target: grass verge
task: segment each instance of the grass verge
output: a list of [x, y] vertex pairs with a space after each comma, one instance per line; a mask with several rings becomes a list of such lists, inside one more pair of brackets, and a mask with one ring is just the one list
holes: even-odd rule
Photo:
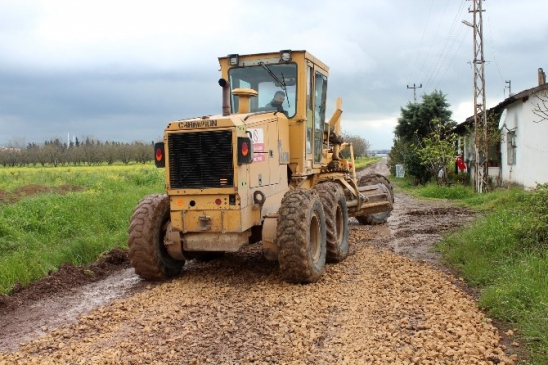
[[128, 166], [76, 167], [3, 169], [0, 179], [0, 189], [7, 192], [29, 185], [50, 186], [72, 185], [84, 188], [78, 192], [70, 192], [64, 195], [48, 193], [25, 197], [12, 204], [0, 203], [0, 294], [9, 293], [17, 282], [25, 285], [46, 275], [51, 270], [57, 270], [62, 263], [69, 262], [75, 265], [81, 265], [93, 262], [99, 255], [116, 247], [126, 248], [126, 232], [133, 209], [141, 198], [151, 193], [163, 191], [164, 179], [164, 170], [157, 169], [152, 165], [134, 165]]
[[535, 192], [525, 192], [520, 189], [499, 189], [486, 194], [476, 194], [471, 187], [457, 186], [441, 186], [430, 184], [423, 187], [414, 187], [405, 180], [395, 179], [397, 187], [413, 195], [431, 199], [447, 199], [484, 212], [473, 224], [445, 238], [438, 246], [448, 264], [457, 270], [470, 285], [479, 288], [479, 305], [492, 317], [519, 329], [517, 336], [525, 347], [530, 364], [548, 364], [548, 185], [539, 186]]
[[355, 159], [355, 166], [356, 170], [360, 170], [364, 168], [380, 161], [382, 157], [360, 157]]

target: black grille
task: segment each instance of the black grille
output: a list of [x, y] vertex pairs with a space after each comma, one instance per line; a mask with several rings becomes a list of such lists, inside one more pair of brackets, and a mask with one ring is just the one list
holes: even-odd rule
[[215, 131], [169, 134], [168, 142], [170, 177], [170, 184], [172, 189], [193, 188], [216, 188], [233, 186], [234, 182], [233, 153], [232, 133], [229, 129], [221, 131]]

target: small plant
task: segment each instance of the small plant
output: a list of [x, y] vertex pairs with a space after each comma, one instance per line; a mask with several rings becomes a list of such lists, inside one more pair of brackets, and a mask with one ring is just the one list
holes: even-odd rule
[[470, 174], [468, 172], [464, 173], [454, 174], [452, 178], [455, 184], [458, 184], [466, 186], [470, 186]]

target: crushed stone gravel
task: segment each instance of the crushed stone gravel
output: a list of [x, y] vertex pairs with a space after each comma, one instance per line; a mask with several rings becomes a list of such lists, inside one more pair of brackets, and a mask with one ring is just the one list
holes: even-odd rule
[[351, 226], [351, 255], [342, 263], [327, 266], [325, 273], [318, 283], [306, 285], [287, 284], [280, 279], [277, 264], [266, 261], [256, 246], [208, 263], [189, 263], [181, 276], [128, 298], [117, 300], [106, 306], [97, 308], [73, 323], [54, 330], [40, 339], [22, 345], [18, 351], [0, 353], [0, 364], [302, 364], [512, 364], [513, 360], [506, 356], [500, 344], [498, 331], [477, 307], [474, 300], [454, 285], [448, 275], [430, 266], [366, 244], [373, 237], [367, 226]]

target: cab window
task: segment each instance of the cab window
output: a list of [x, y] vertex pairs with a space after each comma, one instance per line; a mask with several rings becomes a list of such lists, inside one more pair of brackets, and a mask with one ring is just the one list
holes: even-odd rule
[[[287, 64], [280, 64], [258, 65], [243, 67], [233, 68], [229, 70], [229, 78], [231, 91], [236, 88], [251, 88], [258, 92], [258, 96], [250, 99], [250, 112], [265, 111], [283, 111], [288, 118], [294, 117], [296, 112], [297, 94], [296, 86], [297, 84], [297, 66], [293, 63]], [[280, 106], [276, 105], [272, 106], [271, 102], [278, 91], [284, 93], [284, 99]], [[238, 98], [231, 94], [231, 103], [233, 112], [238, 111]]]
[[314, 117], [314, 161], [317, 163], [321, 162], [322, 154], [324, 125], [325, 121], [327, 86], [327, 77], [319, 72], [316, 72], [315, 77], [315, 94]]

